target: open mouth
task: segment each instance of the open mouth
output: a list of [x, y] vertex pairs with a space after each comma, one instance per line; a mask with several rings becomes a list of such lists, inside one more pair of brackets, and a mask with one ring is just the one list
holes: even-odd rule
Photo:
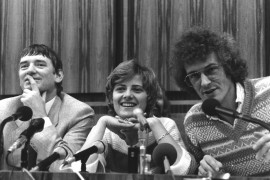
[[135, 107], [137, 105], [135, 103], [129, 102], [124, 102], [119, 104], [122, 106], [125, 107]]
[[[32, 78], [36, 81], [40, 81], [42, 79], [40, 78]], [[29, 79], [27, 78], [26, 77], [25, 82], [29, 82]]]
[[202, 92], [205, 94], [208, 95], [214, 92], [216, 89], [210, 89]]

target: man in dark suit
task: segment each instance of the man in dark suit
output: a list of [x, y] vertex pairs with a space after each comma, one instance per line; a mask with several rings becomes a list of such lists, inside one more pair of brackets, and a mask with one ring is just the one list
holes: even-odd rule
[[[45, 120], [44, 128], [41, 132], [35, 133], [30, 142], [31, 149], [33, 149], [36, 154], [36, 164], [52, 154], [55, 150], [65, 157], [71, 155], [81, 148], [94, 122], [93, 118], [94, 112], [92, 108], [86, 104], [75, 99], [62, 91], [62, 86], [61, 84], [64, 76], [62, 68], [62, 63], [54, 51], [45, 45], [37, 44], [33, 44], [23, 50], [19, 64], [19, 73], [20, 85], [23, 91], [21, 95], [14, 97], [5, 99], [0, 101], [0, 121], [15, 113], [18, 108], [24, 105], [29, 107], [32, 109], [33, 113], [32, 119], [41, 118]], [[16, 150], [7, 157], [8, 165], [5, 159], [6, 158], [7, 150], [27, 127], [28, 128], [30, 121], [15, 120], [7, 123], [3, 131], [3, 152], [1, 160], [0, 169], [9, 169], [12, 167], [20, 167], [21, 155], [21, 148]], [[57, 171], [62, 161], [58, 160], [50, 166], [50, 171]]]

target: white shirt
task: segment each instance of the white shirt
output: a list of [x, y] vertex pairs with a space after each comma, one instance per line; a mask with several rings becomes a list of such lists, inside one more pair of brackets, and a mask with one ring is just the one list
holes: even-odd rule
[[[45, 109], [47, 114], [48, 114], [55, 100], [55, 97], [49, 101], [45, 104]], [[49, 126], [53, 124], [52, 123], [48, 116], [44, 117], [43, 118], [45, 122], [44, 127], [45, 128]]]
[[[245, 93], [244, 91], [244, 88], [240, 83], [236, 83], [236, 98], [235, 102], [237, 103], [237, 108], [236, 110], [239, 114], [240, 112], [241, 114], [243, 105]], [[206, 115], [208, 119], [209, 118], [211, 120], [217, 120], [227, 124], [230, 124], [226, 122], [221, 120], [217, 117], [213, 116], [210, 116]], [[235, 120], [234, 122], [236, 122]]]

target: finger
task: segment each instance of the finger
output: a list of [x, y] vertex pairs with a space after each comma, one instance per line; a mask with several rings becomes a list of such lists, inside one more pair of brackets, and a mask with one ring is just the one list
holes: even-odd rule
[[24, 89], [23, 92], [22, 96], [24, 96], [31, 92], [32, 91], [28, 89]]
[[28, 75], [27, 77], [30, 83], [30, 85], [32, 89], [32, 91], [38, 91], [39, 93], [39, 90], [35, 80], [34, 80], [32, 76]]
[[209, 155], [206, 155], [204, 158], [205, 164], [210, 167], [211, 171], [212, 172], [221, 170], [219, 169], [222, 168], [222, 163], [216, 160], [216, 159]]
[[204, 159], [200, 161], [200, 165], [202, 168], [202, 170], [203, 168], [205, 172], [210, 172], [208, 171], [213, 172], [215, 171], [208, 162], [207, 163]]
[[121, 127], [123, 125], [125, 127], [132, 127], [135, 125], [133, 123], [125, 120], [119, 119], [118, 118], [118, 122], [121, 123]]
[[263, 147], [256, 153], [256, 159], [260, 160], [258, 159], [264, 159], [265, 160], [266, 159], [269, 152], [270, 146], [270, 142], [268, 142], [263, 145], [265, 146], [261, 146]]
[[270, 160], [270, 150], [269, 150], [264, 154], [264, 158], [263, 156], [265, 162], [269, 162]]
[[129, 118], [128, 117], [128, 121], [134, 123], [139, 123], [138, 119], [133, 117]]
[[28, 96], [28, 94], [32, 91], [28, 89], [24, 89], [22, 95], [21, 93], [20, 98], [21, 102], [23, 102]]
[[261, 151], [264, 155], [267, 154], [268, 150], [269, 152], [270, 146], [270, 142], [269, 142], [265, 143], [265, 144], [261, 150]]
[[270, 134], [264, 134], [257, 132], [253, 134], [255, 135], [254, 136], [258, 137], [260, 136], [259, 140], [254, 144], [252, 148], [256, 151], [263, 148], [263, 147], [266, 143], [270, 141]]
[[204, 170], [202, 166], [199, 166], [198, 171], [198, 175], [202, 176], [207, 174], [207, 171]]
[[256, 138], [260, 138], [264, 136], [266, 134], [263, 132], [255, 132], [253, 133]]

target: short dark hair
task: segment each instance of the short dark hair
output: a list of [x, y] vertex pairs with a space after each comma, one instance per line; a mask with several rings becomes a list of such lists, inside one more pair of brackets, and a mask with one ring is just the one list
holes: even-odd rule
[[191, 64], [195, 62], [204, 62], [211, 53], [215, 53], [217, 57], [219, 62], [224, 69], [226, 76], [231, 77], [233, 82], [240, 82], [242, 85], [248, 74], [247, 66], [245, 60], [242, 59], [235, 41], [231, 35], [225, 33], [221, 35], [217, 33], [211, 31], [205, 28], [199, 27], [193, 27], [192, 29], [186, 32], [181, 36], [179, 41], [175, 45], [173, 52], [172, 62], [172, 66], [174, 74], [174, 77], [178, 86], [183, 90], [195, 92], [193, 88], [187, 86], [184, 80], [187, 74], [184, 65], [187, 64]]
[[147, 104], [145, 112], [147, 113], [147, 116], [151, 116], [153, 113], [156, 104], [157, 98], [157, 94], [159, 86], [155, 74], [151, 69], [144, 66], [142, 66], [135, 60], [126, 60], [128, 61], [124, 61], [117, 66], [111, 73], [108, 77], [107, 79], [106, 88], [106, 95], [109, 102], [108, 104], [109, 110], [109, 114], [115, 117], [116, 113], [113, 106], [113, 105], [111, 101], [112, 100], [112, 96], [115, 85], [132, 78], [136, 75], [139, 75], [142, 79], [142, 84], [147, 94]]
[[[35, 55], [42, 55], [46, 57], [51, 60], [52, 63], [55, 70], [55, 73], [58, 73], [60, 70], [64, 70], [62, 69], [63, 67], [62, 62], [61, 60], [53, 50], [47, 46], [43, 44], [33, 44], [23, 49], [23, 50], [20, 55], [20, 59], [25, 56], [30, 55], [28, 56]], [[58, 96], [63, 89], [62, 85], [62, 81], [58, 83], [56, 83], [57, 92]]]

